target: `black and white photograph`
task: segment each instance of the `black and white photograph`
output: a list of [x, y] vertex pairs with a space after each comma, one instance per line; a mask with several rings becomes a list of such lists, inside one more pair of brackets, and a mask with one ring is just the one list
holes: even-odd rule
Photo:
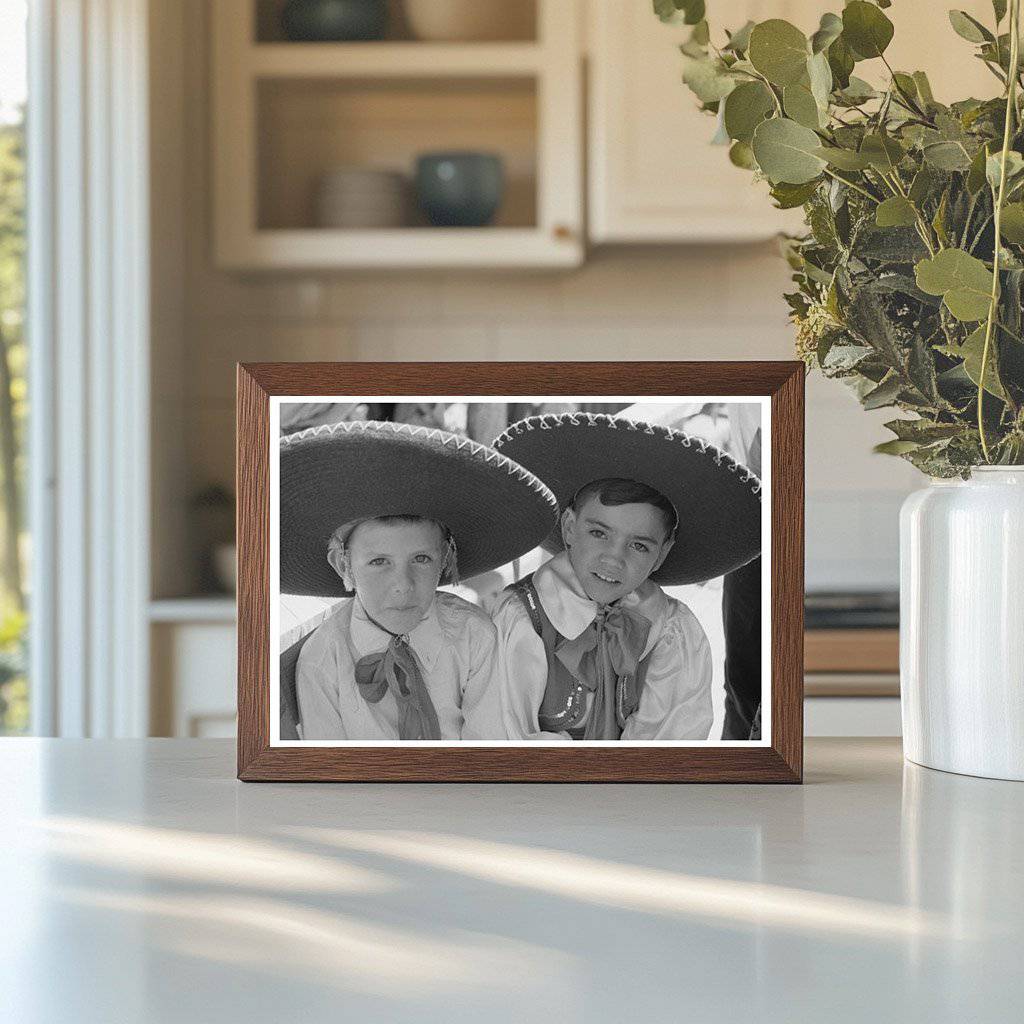
[[768, 605], [770, 547], [763, 507], [769, 508], [770, 400], [733, 396], [601, 397], [583, 396], [436, 397], [390, 400], [383, 396], [275, 397], [271, 399], [271, 637], [271, 744], [275, 746], [478, 745], [766, 745], [771, 737]]

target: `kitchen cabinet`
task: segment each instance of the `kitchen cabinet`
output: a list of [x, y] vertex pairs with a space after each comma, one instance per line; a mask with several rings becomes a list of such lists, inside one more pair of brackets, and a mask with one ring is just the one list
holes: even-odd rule
[[[699, 111], [696, 100], [682, 82], [678, 45], [689, 35], [689, 27], [660, 23], [647, 0], [590, 0], [587, 12], [588, 42], [588, 212], [590, 241], [597, 243], [662, 242], [696, 243], [756, 240], [803, 228], [801, 210], [779, 211], [770, 204], [765, 183], [753, 183], [751, 173], [731, 165], [725, 148], [709, 144], [716, 130], [715, 119]], [[897, 30], [887, 56], [895, 69], [926, 70], [937, 98], [945, 102], [971, 96], [993, 96], [999, 84], [973, 56], [973, 46], [955, 35], [944, 11], [924, 4], [901, 3], [886, 10]], [[747, 20], [785, 18], [809, 34], [817, 28], [821, 12], [843, 6], [808, 0], [737, 0], [728, 4], [709, 4], [709, 14], [716, 39], [724, 28], [737, 29]], [[960, 6], [987, 24], [993, 19], [989, 0], [973, 0]], [[858, 64], [857, 74], [878, 84], [887, 73], [879, 61]]]
[[[730, 164], [726, 148], [709, 144], [716, 130], [715, 119], [700, 111], [689, 89], [682, 83], [679, 44], [689, 36], [689, 27], [661, 24], [646, 1], [590, 0], [588, 15], [588, 231], [593, 242], [721, 242], [766, 239], [784, 230], [797, 230], [802, 222], [800, 211], [779, 212], [769, 202], [766, 184], [753, 182], [751, 174]], [[722, 27], [738, 28], [748, 20], [782, 17], [802, 25], [817, 24], [819, 3], [788, 0], [743, 0], [710, 9], [719, 34]]]
[[[576, 265], [582, 258], [582, 87], [578, 0], [535, 0], [534, 38], [491, 42], [423, 42], [401, 36], [370, 42], [292, 42], [282, 38], [274, 0], [219, 0], [212, 8], [212, 117], [214, 248], [216, 265], [234, 270], [369, 267], [544, 267]], [[496, 152], [503, 160], [506, 184], [494, 225], [473, 228], [431, 227], [412, 205], [406, 227], [318, 227], [313, 196], [324, 177], [339, 168], [396, 171], [410, 177], [419, 153], [457, 150]]]
[[[154, 601], [151, 606], [153, 674], [153, 734], [188, 738], [206, 738], [234, 736], [236, 715], [236, 638], [234, 602], [229, 597]], [[898, 736], [901, 732], [898, 678], [889, 653], [890, 636], [868, 649], [883, 659], [878, 662], [856, 658], [838, 664], [828, 659], [836, 655], [846, 658], [853, 645], [835, 646], [809, 632], [805, 709], [805, 735], [812, 736]]]

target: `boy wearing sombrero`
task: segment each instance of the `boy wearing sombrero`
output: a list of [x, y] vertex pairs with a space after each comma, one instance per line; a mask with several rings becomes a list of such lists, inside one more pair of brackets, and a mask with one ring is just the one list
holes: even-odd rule
[[531, 576], [514, 586], [494, 615], [499, 637], [503, 714], [511, 738], [611, 740], [706, 740], [713, 720], [711, 693], [712, 667], [708, 638], [691, 610], [665, 593], [660, 586], [701, 582], [724, 574], [756, 557], [760, 547], [760, 483], [747, 469], [710, 444], [668, 428], [596, 414], [574, 413], [531, 417], [514, 424], [494, 442], [496, 448], [535, 473], [551, 488], [563, 509], [560, 527], [544, 545], [559, 552]]
[[443, 431], [396, 423], [356, 422], [313, 428], [280, 440], [280, 590], [294, 594], [346, 597], [303, 643], [295, 670], [296, 708], [302, 740], [442, 740], [501, 738], [504, 732], [494, 680], [496, 635], [486, 612], [437, 586], [456, 582], [458, 571], [474, 576], [511, 561], [538, 544], [555, 520], [557, 505], [549, 490], [533, 475], [488, 447]]

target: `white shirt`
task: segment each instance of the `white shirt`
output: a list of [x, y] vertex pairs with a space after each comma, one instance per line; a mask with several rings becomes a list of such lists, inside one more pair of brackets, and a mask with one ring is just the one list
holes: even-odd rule
[[[376, 705], [366, 700], [355, 683], [355, 666], [360, 658], [385, 650], [393, 637], [368, 619], [358, 599], [342, 600], [302, 647], [296, 668], [296, 684], [302, 740], [399, 740], [399, 709], [390, 689]], [[408, 634], [409, 646], [418, 659], [424, 682], [438, 717], [442, 740], [502, 738], [503, 730], [495, 680], [496, 662], [496, 636], [494, 627], [484, 611], [454, 595], [438, 591], [426, 617]]]
[[[709, 642], [700, 624], [689, 608], [649, 580], [618, 602], [646, 617], [653, 624], [642, 657], [648, 665], [638, 708], [625, 724], [621, 740], [707, 739], [713, 720], [711, 692], [712, 666]], [[504, 723], [510, 739], [569, 739], [568, 733], [541, 732], [537, 716], [547, 685], [548, 668], [545, 647], [518, 595], [508, 594], [493, 616], [498, 631], [499, 669]], [[572, 569], [567, 554], [562, 552], [541, 566], [532, 576], [540, 603], [556, 630], [567, 639], [575, 639], [593, 622], [599, 606], [586, 596]]]

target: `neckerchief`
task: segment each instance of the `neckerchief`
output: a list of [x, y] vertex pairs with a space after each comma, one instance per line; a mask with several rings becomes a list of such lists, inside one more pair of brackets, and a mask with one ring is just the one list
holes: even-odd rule
[[422, 676], [418, 661], [408, 642], [408, 636], [393, 633], [374, 620], [364, 608], [363, 612], [368, 620], [392, 638], [385, 650], [359, 659], [355, 666], [355, 679], [360, 693], [371, 704], [377, 704], [389, 690], [394, 694], [399, 712], [399, 738], [403, 740], [440, 740], [441, 736], [437, 715]]
[[571, 640], [562, 638], [555, 648], [555, 655], [574, 677], [595, 695], [584, 739], [612, 739], [620, 737], [623, 723], [618, 720], [617, 695], [619, 687], [635, 675], [651, 629], [651, 621], [632, 609], [615, 606], [601, 606], [598, 610], [594, 620], [579, 636]]

